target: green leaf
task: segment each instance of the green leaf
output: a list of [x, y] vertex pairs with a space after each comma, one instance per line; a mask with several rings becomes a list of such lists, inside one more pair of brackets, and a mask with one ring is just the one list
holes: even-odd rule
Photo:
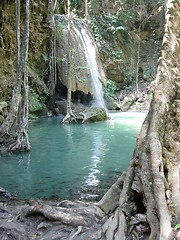
[[180, 229], [180, 223], [176, 225], [175, 228], [176, 229]]

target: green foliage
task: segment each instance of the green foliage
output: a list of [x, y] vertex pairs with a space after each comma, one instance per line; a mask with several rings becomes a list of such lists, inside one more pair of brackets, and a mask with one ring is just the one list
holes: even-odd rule
[[124, 57], [121, 49], [120, 48], [118, 49], [109, 48], [108, 50], [107, 48], [108, 56], [115, 61], [118, 61], [123, 59]]
[[[97, 43], [100, 50], [104, 51], [105, 48], [106, 50], [106, 55], [111, 59], [119, 61], [120, 60], [124, 59], [123, 50], [122, 52], [121, 46], [116, 44], [117, 41], [118, 43], [118, 39], [121, 38], [123, 42], [125, 42], [131, 44], [131, 40], [128, 34], [129, 30], [126, 23], [125, 22], [126, 19], [131, 17], [127, 14], [119, 14], [117, 15], [95, 16], [91, 17], [90, 22], [90, 24], [91, 30]], [[107, 47], [107, 42], [111, 42], [111, 45]]]
[[31, 113], [34, 112], [40, 111], [44, 109], [45, 107], [44, 103], [41, 102], [43, 101], [41, 101], [39, 96], [33, 89], [29, 88], [29, 110]]
[[[83, 4], [84, 0], [71, 0], [71, 11], [76, 12], [78, 12], [78, 10], [81, 6]], [[57, 11], [56, 12], [60, 14], [64, 14], [65, 13], [65, 9], [68, 7], [64, 5], [66, 5], [66, 1], [62, 0], [58, 0], [57, 9]]]
[[64, 14], [65, 12], [64, 0], [58, 0], [57, 9], [56, 10], [58, 14]]
[[56, 34], [57, 40], [63, 40], [64, 34], [65, 25], [62, 23], [58, 21], [56, 25]]
[[112, 34], [114, 35], [118, 32], [120, 32], [125, 41], [130, 41], [128, 33], [129, 30], [126, 23], [124, 22], [128, 19], [125, 18], [130, 18], [130, 16], [126, 13], [127, 14], [109, 15], [99, 17], [97, 16], [92, 16], [90, 19], [90, 26], [94, 36], [96, 40], [102, 44], [105, 42], [104, 40], [109, 38]]
[[180, 229], [180, 223], [176, 225], [175, 228], [176, 230]]
[[87, 79], [83, 78], [79, 78], [77, 79], [79, 83], [83, 83], [87, 81]]
[[[46, 62], [50, 61], [53, 57], [46, 54], [42, 54], [42, 56], [45, 62]], [[63, 58], [59, 58], [57, 57], [53, 59], [56, 59], [56, 62], [61, 62], [59, 63], [67, 61], [67, 55], [63, 55], [65, 56]]]
[[76, 65], [76, 70], [82, 70], [87, 69], [85, 70], [89, 69], [90, 69], [90, 68], [86, 66], [82, 66], [78, 65], [77, 67]]
[[94, 16], [93, 16], [89, 19], [89, 23], [91, 31], [93, 34], [95, 41], [100, 42], [102, 46], [105, 43], [104, 38], [104, 31], [105, 31], [104, 29], [103, 18], [100, 18], [100, 19]]
[[116, 91], [118, 90], [116, 85], [113, 81], [108, 79], [107, 81], [107, 85], [108, 86], [104, 87], [105, 97], [110, 98], [115, 98], [116, 96]]
[[119, 31], [121, 32], [125, 32], [123, 31], [127, 32], [128, 31], [128, 27], [127, 26], [124, 22], [123, 17], [122, 19], [122, 15], [118, 14], [120, 15], [109, 15], [105, 17], [107, 22], [108, 22], [108, 24], [107, 31], [108, 31], [113, 34], [114, 34]]
[[85, 0], [72, 0], [71, 3], [71, 5], [72, 9], [76, 9], [76, 10], [81, 6], [84, 1]]
[[59, 63], [66, 62], [67, 61], [67, 57], [62, 57], [64, 58], [56, 58], [56, 62], [61, 62]]

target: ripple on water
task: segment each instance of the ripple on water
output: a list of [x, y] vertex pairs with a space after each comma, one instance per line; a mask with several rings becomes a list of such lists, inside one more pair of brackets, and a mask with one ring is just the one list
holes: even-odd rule
[[63, 199], [86, 199], [88, 200], [99, 199], [115, 181], [122, 171], [126, 170], [134, 149], [136, 137], [139, 131], [146, 114], [138, 113], [110, 113], [111, 120], [104, 122], [99, 122], [91, 124], [77, 125], [79, 124], [67, 125], [61, 125], [58, 117], [43, 119], [39, 119], [31, 123], [29, 127], [31, 145], [32, 149], [30, 153], [10, 155], [1, 155], [0, 168], [0, 186], [5, 188], [10, 191], [18, 193], [21, 198], [45, 197], [49, 198], [53, 196]]

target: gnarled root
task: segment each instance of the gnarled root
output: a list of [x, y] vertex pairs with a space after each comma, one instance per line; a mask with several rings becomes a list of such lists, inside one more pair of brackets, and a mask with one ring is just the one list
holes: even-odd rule
[[72, 113], [70, 114], [71, 113], [67, 114], [64, 118], [62, 122], [65, 123], [77, 122], [76, 117], [76, 115]]
[[9, 146], [9, 150], [12, 151], [20, 151], [24, 152], [26, 151], [30, 151], [30, 145], [27, 131], [25, 129], [23, 129], [20, 131], [19, 132], [17, 136], [17, 140], [14, 143]]
[[78, 225], [87, 226], [88, 224], [88, 220], [87, 218], [82, 216], [75, 212], [73, 213], [72, 211], [72, 213], [67, 209], [59, 207], [52, 207], [48, 205], [40, 203], [39, 201], [33, 201], [31, 204], [31, 206], [25, 206], [21, 211], [21, 218], [24, 217], [26, 217], [30, 215], [39, 214], [43, 215], [46, 218], [52, 221], [59, 221], [64, 224], [75, 226], [80, 226]]

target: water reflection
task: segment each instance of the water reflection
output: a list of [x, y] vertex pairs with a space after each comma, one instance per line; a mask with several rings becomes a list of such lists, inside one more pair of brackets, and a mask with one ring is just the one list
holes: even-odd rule
[[97, 177], [97, 174], [101, 172], [98, 169], [98, 164], [102, 161], [103, 155], [103, 148], [102, 135], [101, 135], [96, 136], [95, 134], [93, 141], [93, 145], [92, 154], [90, 158], [91, 163], [90, 168], [90, 172], [85, 179], [85, 183], [89, 186], [97, 186], [99, 183], [99, 181]]
[[126, 115], [120, 113], [112, 115], [113, 117], [110, 121], [81, 125], [77, 124], [69, 125], [61, 125], [58, 118], [44, 119], [40, 119], [30, 124], [30, 139], [32, 146], [32, 150], [30, 153], [1, 156], [0, 161], [0, 185], [10, 191], [19, 193], [19, 196], [24, 198], [39, 197], [45, 197], [58, 196], [65, 199], [80, 198], [85, 194], [98, 195], [103, 193], [114, 181], [114, 174], [126, 170], [134, 148], [136, 138], [145, 115]]

